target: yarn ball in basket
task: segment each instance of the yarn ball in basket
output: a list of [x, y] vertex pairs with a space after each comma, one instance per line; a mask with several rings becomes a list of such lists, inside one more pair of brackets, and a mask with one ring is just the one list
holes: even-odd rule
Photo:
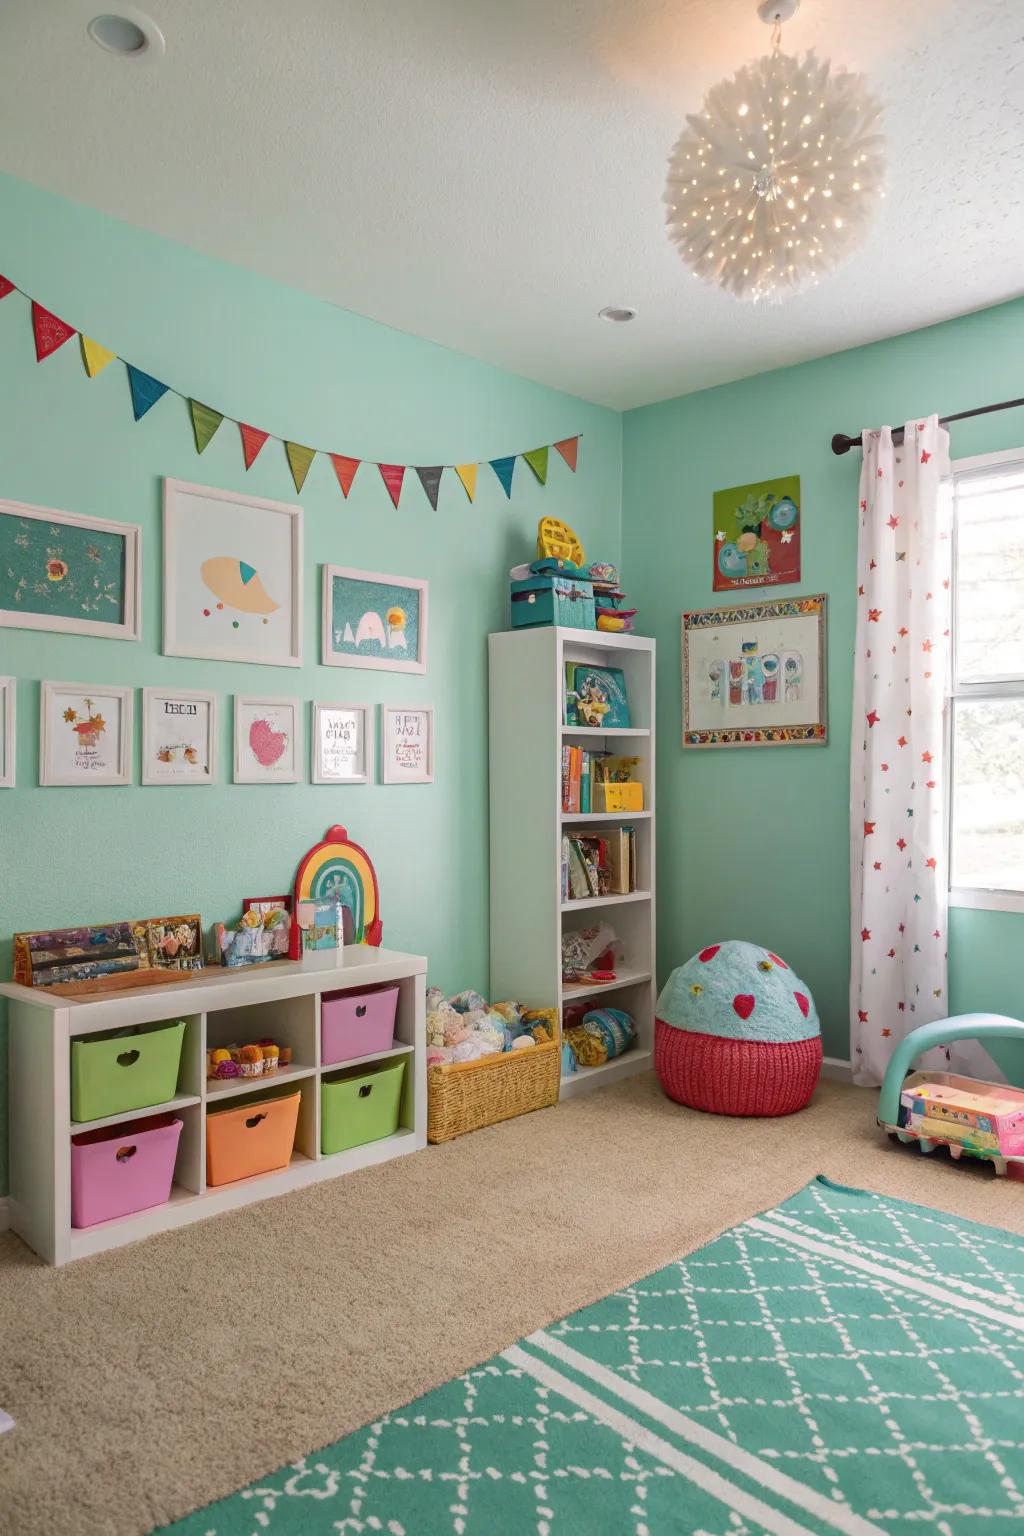
[[734, 940], [708, 946], [672, 973], [658, 1000], [655, 1027], [655, 1070], [667, 1096], [691, 1108], [733, 1116], [777, 1116], [791, 1113], [806, 1106], [819, 1079], [822, 1057], [819, 1020], [810, 991], [782, 958], [757, 944]]

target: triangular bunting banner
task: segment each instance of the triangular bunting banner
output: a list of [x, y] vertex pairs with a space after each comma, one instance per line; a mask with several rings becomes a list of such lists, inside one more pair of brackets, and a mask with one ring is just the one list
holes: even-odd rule
[[344, 497], [347, 499], [357, 470], [361, 461], [344, 455], [332, 453], [329, 456], [334, 467], [338, 481]]
[[246, 471], [250, 469], [268, 437], [270, 433], [239, 422], [239, 428], [242, 442], [245, 467]]
[[382, 477], [396, 509], [398, 508], [405, 471], [405, 466], [380, 463], [378, 466]]
[[474, 500], [478, 468], [476, 463], [456, 465], [455, 470], [460, 481], [463, 485], [470, 503]]
[[525, 452], [521, 455], [533, 471], [541, 485], [546, 484], [549, 448], [546, 446]]
[[168, 386], [130, 364], [126, 364], [131, 392], [134, 417], [137, 423], [146, 413], [167, 391]]
[[189, 403], [197, 453], [202, 453], [223, 421], [223, 414], [190, 398]]
[[37, 360], [41, 362], [53, 353], [76, 333], [74, 327], [68, 325], [42, 306], [32, 301], [32, 314]]
[[578, 454], [579, 436], [555, 442], [554, 446], [572, 471], [576, 472]]
[[0, 299], [6, 297], [10, 292], [14, 291], [15, 285], [9, 280], [0, 275]]
[[489, 461], [491, 466], [505, 491], [507, 498], [511, 499], [511, 491], [516, 455], [509, 456]]
[[421, 467], [417, 466], [416, 471], [432, 508], [436, 512], [438, 503], [439, 487], [443, 471], [443, 466]]
[[300, 493], [309, 469], [315, 455], [316, 450], [286, 440], [285, 447], [297, 493]]
[[116, 357], [115, 353], [84, 335], [80, 335], [80, 343], [84, 367], [90, 379], [95, 377]]

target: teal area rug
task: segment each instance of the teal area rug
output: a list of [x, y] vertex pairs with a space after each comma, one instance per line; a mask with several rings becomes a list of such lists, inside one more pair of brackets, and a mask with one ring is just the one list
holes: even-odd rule
[[178, 1536], [299, 1536], [376, 1533], [386, 1536], [665, 1536], [669, 1533], [873, 1536], [933, 1532], [946, 1536], [1024, 1530], [1024, 1243], [1010, 1234], [818, 1179], [783, 1204], [730, 1230], [706, 1247], [532, 1336], [396, 1412], [166, 1529]]

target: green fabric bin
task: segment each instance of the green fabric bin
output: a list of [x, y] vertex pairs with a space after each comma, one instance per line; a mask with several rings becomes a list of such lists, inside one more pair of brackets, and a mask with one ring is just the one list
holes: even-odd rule
[[112, 1035], [97, 1036], [71, 1040], [71, 1117], [74, 1122], [85, 1122], [166, 1102], [176, 1096], [180, 1058], [186, 1025], [184, 1021], [145, 1026]]
[[392, 1135], [398, 1128], [402, 1092], [406, 1067], [405, 1057], [376, 1067], [336, 1073], [322, 1079], [322, 1099], [321, 1150], [323, 1155], [330, 1155]]

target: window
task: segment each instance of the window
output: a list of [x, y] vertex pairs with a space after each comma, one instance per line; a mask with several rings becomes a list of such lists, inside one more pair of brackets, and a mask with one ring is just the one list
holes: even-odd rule
[[955, 905], [1024, 910], [1024, 450], [956, 461], [953, 465], [955, 500], [950, 858], [951, 901]]

